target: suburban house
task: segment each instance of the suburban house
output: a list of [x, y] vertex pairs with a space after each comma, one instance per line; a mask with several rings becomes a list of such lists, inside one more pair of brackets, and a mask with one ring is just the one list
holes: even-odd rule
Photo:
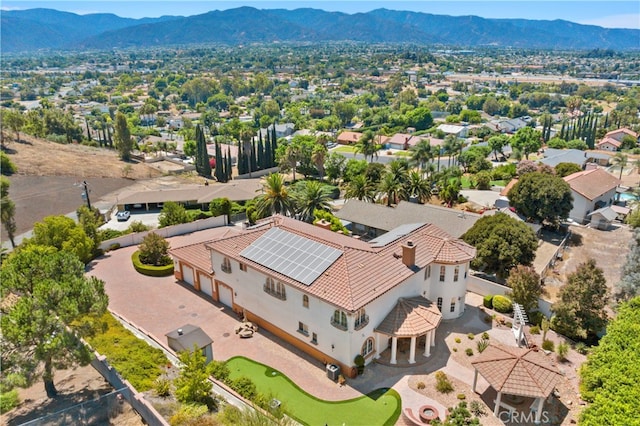
[[596, 144], [596, 148], [601, 150], [605, 150], [614, 152], [618, 150], [622, 144], [622, 141], [625, 136], [629, 136], [633, 137], [638, 142], [638, 134], [629, 129], [625, 128], [615, 130], [611, 131], [606, 134], [603, 139]]
[[359, 236], [367, 238], [375, 238], [400, 226], [418, 222], [430, 223], [444, 230], [457, 239], [468, 230], [482, 216], [475, 213], [465, 212], [455, 209], [429, 204], [420, 204], [404, 201], [400, 201], [396, 207], [388, 207], [381, 204], [369, 203], [355, 199], [349, 199], [335, 214], [351, 232]]
[[[275, 128], [276, 138], [291, 136], [295, 131], [295, 123], [283, 123], [281, 124], [275, 124]], [[267, 138], [267, 132], [271, 136], [273, 129], [273, 123], [266, 128], [260, 130], [260, 134], [261, 132], [263, 138]]]
[[390, 138], [386, 140], [386, 146], [388, 149], [407, 150], [412, 147], [419, 143], [422, 139], [421, 137], [409, 134], [397, 133]]
[[437, 127], [437, 129], [443, 131], [447, 135], [453, 135], [461, 139], [468, 137], [468, 126], [457, 125], [449, 124], [442, 124]]
[[[330, 231], [328, 222], [316, 226], [276, 214], [245, 230], [204, 243], [171, 250], [174, 261], [176, 278], [192, 285], [212, 298], [321, 362], [340, 366], [344, 375], [355, 376], [354, 358], [361, 354], [369, 364], [373, 359], [383, 358], [389, 364], [407, 365], [415, 363], [417, 357], [428, 357], [435, 342], [435, 331], [442, 320], [457, 318], [464, 313], [469, 263], [475, 256], [475, 249], [432, 224], [416, 223], [404, 225], [368, 242]], [[195, 281], [202, 267], [212, 279]]]
[[605, 153], [600, 153], [592, 151], [585, 151], [574, 149], [562, 149], [546, 148], [543, 153], [544, 158], [538, 161], [539, 163], [554, 167], [561, 163], [571, 163], [579, 165], [580, 167], [584, 169], [587, 163], [596, 163], [602, 165], [607, 165], [609, 161], [610, 155]]
[[[573, 206], [568, 217], [573, 220], [579, 223], [587, 223], [590, 219], [589, 214], [602, 208], [613, 204], [616, 194], [616, 189], [621, 182], [611, 174], [600, 168], [594, 168], [569, 175], [563, 178], [569, 185], [571, 189], [573, 198]], [[592, 216], [600, 221], [600, 215]]]
[[529, 121], [531, 120], [530, 117], [520, 117], [516, 118], [508, 119], [503, 118], [490, 121], [495, 126], [495, 130], [504, 133], [514, 133], [518, 130], [527, 126]]
[[343, 131], [345, 132], [340, 133], [337, 138], [337, 143], [345, 145], [349, 145], [356, 144], [362, 135], [362, 133], [347, 131]]

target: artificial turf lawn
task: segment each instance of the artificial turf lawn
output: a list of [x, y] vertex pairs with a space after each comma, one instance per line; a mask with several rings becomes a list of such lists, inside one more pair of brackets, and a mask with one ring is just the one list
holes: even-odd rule
[[254, 382], [259, 393], [271, 396], [281, 401], [285, 412], [299, 422], [309, 425], [364, 425], [368, 426], [385, 425], [394, 425], [399, 416], [401, 408], [401, 401], [400, 396], [395, 390], [383, 388], [372, 392], [368, 395], [349, 400], [339, 401], [324, 401], [310, 395], [301, 389], [287, 377], [280, 372], [264, 365], [243, 357], [234, 357], [227, 361], [231, 380], [243, 376], [249, 377]]

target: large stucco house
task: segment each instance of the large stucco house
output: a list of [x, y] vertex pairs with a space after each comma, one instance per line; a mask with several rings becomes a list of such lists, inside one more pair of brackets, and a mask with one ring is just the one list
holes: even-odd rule
[[570, 186], [573, 198], [573, 206], [569, 214], [570, 218], [579, 223], [585, 223], [590, 220], [590, 213], [607, 206], [611, 206], [614, 201], [617, 188], [620, 182], [616, 177], [601, 168], [592, 168], [569, 175], [563, 178]]
[[435, 332], [441, 321], [458, 317], [464, 313], [469, 263], [475, 255], [475, 249], [432, 224], [418, 223], [403, 225], [368, 242], [330, 231], [325, 225], [316, 226], [278, 215], [240, 232], [227, 233], [216, 240], [172, 250], [176, 278], [190, 284], [216, 301], [231, 308], [251, 321], [323, 363], [338, 364], [347, 375], [353, 375], [354, 358], [360, 353], [368, 363], [384, 354], [390, 364], [414, 364], [418, 357], [428, 357], [435, 342]]

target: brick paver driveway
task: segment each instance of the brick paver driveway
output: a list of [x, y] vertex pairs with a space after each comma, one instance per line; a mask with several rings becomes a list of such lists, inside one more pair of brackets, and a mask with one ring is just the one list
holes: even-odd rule
[[[156, 340], [166, 346], [166, 333], [186, 324], [199, 325], [213, 340], [214, 359], [225, 360], [238, 354], [268, 365], [283, 372], [308, 393], [326, 400], [340, 400], [353, 398], [383, 385], [367, 384], [364, 389], [357, 390], [349, 385], [341, 387], [327, 378], [323, 365], [283, 342], [263, 330], [248, 339], [240, 339], [233, 331], [238, 322], [237, 316], [229, 309], [208, 299], [206, 295], [197, 293], [184, 284], [178, 283], [173, 276], [160, 278], [148, 277], [137, 273], [132, 266], [131, 255], [138, 248], [134, 246], [110, 252], [92, 262], [87, 273], [103, 280], [110, 299], [109, 308], [152, 335]], [[217, 228], [168, 239], [173, 248], [212, 239], [225, 228]]]

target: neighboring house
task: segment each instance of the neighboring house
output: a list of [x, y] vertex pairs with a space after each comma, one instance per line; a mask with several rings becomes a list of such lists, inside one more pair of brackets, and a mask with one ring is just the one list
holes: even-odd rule
[[[367, 364], [384, 353], [391, 364], [403, 363], [414, 364], [417, 357], [429, 356], [435, 343], [435, 332], [441, 320], [457, 318], [464, 313], [469, 263], [475, 256], [475, 249], [431, 224], [415, 223], [398, 228], [374, 240], [367, 242], [293, 219], [275, 215], [242, 232], [201, 244], [198, 253], [205, 248], [210, 252], [209, 265], [199, 253], [200, 263], [213, 272], [212, 298], [323, 363], [339, 365], [345, 375], [355, 376], [354, 361], [355, 355], [363, 355]], [[185, 266], [189, 267], [194, 246], [171, 250], [177, 279], [189, 282], [194, 276], [185, 274]]]
[[374, 238], [402, 225], [419, 222], [430, 223], [444, 230], [455, 238], [459, 238], [463, 234], [482, 216], [478, 214], [429, 204], [420, 204], [402, 201], [395, 207], [388, 207], [382, 204], [369, 203], [355, 199], [349, 199], [340, 210], [334, 214], [341, 219], [354, 234]]
[[[293, 135], [295, 131], [295, 123], [283, 123], [281, 124], [275, 124], [276, 138], [287, 137]], [[260, 134], [261, 132], [263, 138], [266, 138], [268, 133], [270, 138], [273, 131], [273, 123], [265, 129], [260, 129]]]
[[537, 223], [531, 223], [526, 221], [526, 218], [517, 213], [512, 207], [502, 207], [492, 210], [487, 211], [482, 215], [494, 215], [498, 213], [502, 213], [512, 218], [524, 223], [533, 230], [536, 236], [540, 237], [542, 228], [542, 225]]
[[459, 138], [466, 138], [468, 134], [468, 126], [455, 125], [451, 124], [440, 124], [437, 129], [443, 131], [447, 135], [453, 135]]
[[345, 145], [352, 145], [358, 143], [359, 140], [362, 135], [362, 133], [347, 131], [343, 131], [345, 132], [340, 133], [337, 138], [337, 143]]
[[620, 146], [622, 145], [622, 141], [625, 136], [629, 136], [633, 138], [638, 141], [639, 134], [627, 128], [621, 128], [616, 130], [611, 131], [605, 134], [604, 138], [596, 145], [598, 149], [605, 150], [613, 152], [619, 150]]
[[495, 130], [504, 133], [514, 133], [518, 130], [527, 126], [529, 124], [523, 116], [518, 118], [506, 119], [501, 119], [490, 121], [495, 126]]
[[620, 181], [611, 174], [600, 168], [594, 168], [572, 174], [563, 178], [571, 188], [573, 199], [573, 207], [569, 214], [569, 218], [579, 223], [586, 223], [589, 219], [589, 214], [604, 207], [612, 205], [615, 199], [616, 191]]
[[387, 140], [386, 141], [386, 146], [388, 149], [407, 150], [412, 147], [419, 143], [423, 138], [409, 134], [397, 133]]

